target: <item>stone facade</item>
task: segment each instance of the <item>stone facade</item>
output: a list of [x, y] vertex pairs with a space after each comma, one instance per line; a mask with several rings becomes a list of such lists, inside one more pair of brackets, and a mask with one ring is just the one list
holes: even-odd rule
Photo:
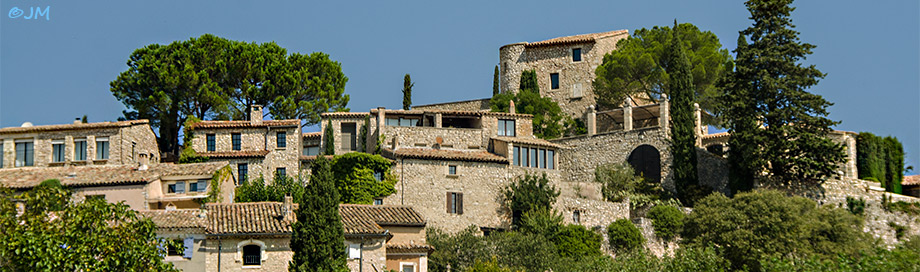
[[410, 109], [417, 110], [438, 110], [461, 111], [490, 111], [490, 98], [480, 99], [442, 103], [422, 105], [413, 105]]
[[[522, 71], [531, 70], [536, 70], [541, 96], [551, 98], [558, 103], [564, 112], [575, 118], [582, 118], [588, 106], [595, 105], [596, 101], [592, 83], [595, 77], [595, 70], [602, 63], [604, 55], [615, 50], [617, 42], [628, 37], [628, 32], [624, 30], [557, 38], [539, 42], [529, 43], [524, 42], [505, 45], [499, 49], [500, 81], [501, 91], [514, 93], [518, 91]], [[551, 89], [551, 77], [554, 73], [558, 74], [558, 89]], [[576, 62], [573, 58], [575, 48], [581, 50], [581, 60]]]
[[[33, 153], [33, 167], [48, 167], [98, 165], [117, 165], [138, 164], [142, 161], [149, 163], [158, 163], [160, 157], [156, 137], [147, 120], [89, 123], [77, 123], [65, 125], [14, 127], [0, 129], [0, 154], [2, 158], [0, 168], [16, 168], [16, 143], [27, 142], [32, 143]], [[54, 144], [64, 144], [63, 160], [58, 162], [54, 161], [52, 156]], [[108, 159], [97, 157], [97, 143], [108, 142]], [[77, 160], [75, 153], [76, 142], [85, 142], [85, 160]]]
[[[273, 236], [261, 237], [255, 236], [233, 237], [220, 238], [216, 237], [208, 237], [206, 244], [206, 267], [205, 271], [287, 271], [289, 262], [292, 260], [293, 252], [290, 248], [290, 235], [284, 236]], [[255, 266], [249, 266], [243, 265], [242, 252], [242, 247], [251, 244], [255, 244], [260, 246], [262, 250], [261, 259], [261, 265]]]

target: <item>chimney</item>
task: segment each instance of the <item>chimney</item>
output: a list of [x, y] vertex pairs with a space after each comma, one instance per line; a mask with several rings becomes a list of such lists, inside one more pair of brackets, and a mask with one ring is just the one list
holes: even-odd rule
[[250, 116], [250, 120], [251, 124], [256, 125], [258, 125], [262, 123], [263, 114], [262, 105], [252, 105], [251, 108]]
[[81, 118], [78, 117], [77, 119], [76, 117], [73, 123], [76, 124], [80, 124], [82, 123]]
[[509, 102], [509, 113], [515, 114], [516, 112], [516, 108], [513, 100], [512, 100], [510, 101]]
[[284, 217], [289, 220], [293, 219], [293, 212], [292, 208], [293, 204], [293, 199], [291, 195], [287, 194], [286, 194], [283, 201], [282, 206], [282, 212]]

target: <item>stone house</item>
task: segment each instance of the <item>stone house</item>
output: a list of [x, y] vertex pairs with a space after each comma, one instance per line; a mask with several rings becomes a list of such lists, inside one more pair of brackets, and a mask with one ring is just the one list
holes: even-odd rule
[[[271, 202], [221, 204], [208, 204], [202, 209], [162, 211], [143, 211], [142, 215], [151, 218], [157, 226], [157, 237], [182, 241], [183, 248], [168, 249], [167, 260], [183, 271], [285, 271], [294, 254], [290, 246], [293, 224], [296, 220], [295, 211], [298, 207], [288, 196], [283, 203]], [[345, 245], [350, 271], [383, 271], [387, 269], [420, 272], [427, 271], [427, 257], [432, 248], [425, 243], [425, 220], [409, 206], [379, 206], [342, 204], [339, 208], [345, 235]]]
[[0, 128], [0, 168], [39, 167], [88, 166], [99, 165], [135, 165], [159, 162], [160, 157], [155, 135], [147, 120], [139, 120], [112, 122], [83, 123], [78, 120], [71, 124], [34, 126], [28, 122], [19, 127]]
[[233, 169], [234, 178], [241, 183], [246, 180], [262, 177], [268, 182], [278, 175], [287, 176], [297, 178], [299, 174], [299, 159], [302, 153], [301, 120], [297, 119], [285, 120], [262, 120], [262, 106], [253, 104], [251, 116], [260, 117], [247, 121], [203, 121], [190, 125], [189, 130], [193, 134], [191, 146], [199, 155], [207, 157], [212, 161], [228, 161]]
[[902, 194], [916, 197], [920, 197], [920, 175], [911, 175], [909, 176], [904, 176], [901, 183], [902, 187]]
[[205, 163], [183, 164], [163, 163], [137, 166], [129, 165], [106, 165], [47, 167], [27, 167], [7, 169], [0, 169], [0, 184], [11, 189], [22, 191], [30, 189], [49, 179], [57, 179], [64, 186], [73, 190], [74, 201], [81, 201], [86, 198], [94, 197], [103, 198], [112, 203], [124, 202], [133, 210], [147, 210], [193, 208], [199, 208], [205, 199], [211, 194], [218, 196], [218, 201], [226, 203], [232, 200], [234, 181], [227, 162], [209, 162]]

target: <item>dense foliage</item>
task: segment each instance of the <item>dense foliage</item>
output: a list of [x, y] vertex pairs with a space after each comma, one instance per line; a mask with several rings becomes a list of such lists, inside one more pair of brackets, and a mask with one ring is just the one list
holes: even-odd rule
[[522, 90], [514, 94], [509, 92], [497, 94], [491, 98], [490, 103], [492, 112], [509, 112], [510, 102], [514, 101], [517, 113], [529, 114], [533, 115], [533, 132], [535, 136], [545, 139], [549, 139], [561, 137], [565, 131], [563, 124], [566, 120], [566, 117], [557, 103], [548, 97], [541, 97], [538, 91], [526, 90]]
[[328, 55], [319, 52], [306, 55], [288, 52], [273, 42], [260, 44], [234, 41], [207, 34], [184, 41], [176, 41], [167, 45], [152, 44], [136, 50], [129, 56], [127, 63], [128, 68], [109, 84], [112, 94], [128, 108], [124, 113], [124, 119], [149, 119], [153, 128], [158, 129], [158, 141], [161, 151], [173, 154], [179, 154], [178, 135], [184, 121], [189, 117], [193, 116], [203, 120], [217, 119], [247, 120], [263, 116], [249, 117], [251, 105], [264, 105], [275, 119], [304, 119], [307, 125], [316, 124], [320, 119], [318, 114], [332, 110], [344, 110], [349, 98], [343, 91], [347, 80], [338, 62], [330, 60]]
[[740, 32], [739, 43], [736, 51], [735, 70], [726, 76], [720, 87], [726, 91], [721, 100], [724, 107], [723, 116], [731, 133], [729, 158], [733, 181], [731, 185], [734, 192], [750, 189], [754, 178], [762, 178], [767, 185], [787, 186], [812, 185], [833, 174], [844, 157], [841, 146], [827, 137], [833, 125], [840, 123], [827, 119], [827, 107], [833, 105], [821, 96], [805, 91], [825, 76], [814, 65], [806, 66], [803, 62], [816, 46], [800, 41], [790, 18], [792, 0], [750, 0], [745, 3], [754, 22], [752, 26]]
[[251, 179], [245, 181], [235, 189], [234, 198], [234, 202], [238, 203], [245, 202], [260, 202], [264, 201], [283, 202], [285, 195], [289, 195], [293, 197], [294, 202], [299, 203], [302, 201], [303, 193], [305, 190], [306, 183], [305, 181], [286, 176], [278, 176], [269, 184], [265, 183], [264, 177], [260, 177]]
[[[71, 202], [71, 193], [60, 186], [60, 182], [50, 181], [22, 194], [17, 194], [6, 188], [0, 187], [0, 241], [0, 270], [5, 271], [176, 271], [171, 263], [164, 262], [162, 256], [166, 254], [165, 248], [179, 246], [174, 242], [156, 238], [156, 227], [152, 221], [141, 216], [123, 203], [111, 204], [102, 199], [88, 199], [77, 203]], [[24, 201], [27, 209], [19, 216], [15, 202]]]
[[404, 79], [404, 85], [402, 90], [403, 96], [403, 102], [402, 100], [403, 106], [402, 110], [408, 110], [411, 108], [412, 102], [412, 88], [414, 85], [409, 74], [405, 74]]
[[846, 198], [847, 210], [851, 212], [853, 214], [858, 216], [862, 216], [865, 210], [866, 202], [864, 199], [860, 198], [858, 199], [853, 197], [847, 196]]
[[539, 176], [528, 174], [514, 181], [505, 189], [503, 193], [507, 207], [512, 211], [512, 228], [520, 228], [522, 215], [535, 210], [552, 210], [552, 206], [559, 195], [559, 191], [555, 187], [551, 185], [545, 173]]
[[638, 228], [629, 219], [618, 219], [607, 226], [608, 241], [611, 249], [617, 252], [623, 253], [637, 250], [644, 247], [645, 239]]
[[602, 240], [601, 235], [589, 229], [582, 225], [572, 224], [561, 227], [552, 240], [556, 246], [558, 254], [562, 257], [575, 258], [587, 256], [597, 256], [601, 255], [600, 247]]
[[671, 171], [677, 196], [682, 202], [691, 204], [687, 192], [690, 186], [698, 186], [697, 164], [696, 127], [694, 108], [693, 104], [696, 99], [693, 87], [693, 74], [691, 74], [691, 64], [684, 49], [680, 34], [680, 29], [675, 21], [674, 30], [671, 31], [672, 36], [668, 52], [669, 78], [668, 85], [671, 95], [671, 100], [669, 105], [671, 118], [670, 149], [672, 156]]
[[652, 221], [652, 225], [657, 236], [666, 240], [670, 240], [680, 233], [683, 226], [684, 213], [678, 207], [667, 205], [659, 205], [650, 209], [647, 215]]
[[331, 163], [321, 155], [312, 163], [312, 176], [304, 191], [296, 213], [297, 221], [292, 225], [293, 233], [290, 244], [294, 254], [289, 266], [289, 271], [347, 271], [344, 232], [339, 211], [339, 195], [335, 185]]
[[524, 70], [520, 78], [519, 90], [525, 90], [540, 94], [539, 83], [538, 85], [537, 75], [535, 70]]
[[499, 66], [495, 65], [493, 74], [493, 78], [492, 95], [494, 96], [500, 93], [500, 87]]
[[904, 168], [904, 153], [903, 146], [897, 138], [889, 136], [883, 138], [868, 132], [861, 132], [857, 137], [857, 148], [856, 150], [858, 175], [860, 179], [872, 179], [879, 182], [888, 192], [901, 193], [901, 183], [903, 179]]
[[619, 255], [615, 258], [611, 258], [606, 256], [580, 259], [576, 262], [560, 265], [557, 271], [623, 272], [668, 271], [697, 272], [706, 271], [731, 271], [728, 262], [718, 254], [716, 250], [710, 247], [703, 248], [691, 247], [681, 247], [676, 250], [674, 256], [670, 257], [666, 255], [660, 258], [641, 252], [632, 252]]
[[636, 172], [632, 166], [625, 162], [600, 165], [595, 168], [595, 182], [601, 183], [602, 189], [602, 194], [607, 201], [618, 202], [628, 198], [632, 206], [644, 206], [654, 204], [677, 204], [677, 201], [671, 198], [669, 194], [657, 183], [648, 182]]
[[[640, 29], [633, 32], [630, 37], [618, 42], [617, 49], [604, 56], [603, 63], [596, 70], [597, 77], [593, 83], [598, 102], [603, 108], [619, 108], [628, 95], [638, 102], [654, 102], [645, 99], [657, 99], [660, 94], [671, 94], [669, 88], [669, 79], [674, 65], [669, 62], [669, 47], [673, 42], [672, 28], [656, 26], [650, 29]], [[716, 105], [715, 98], [719, 95], [714, 83], [732, 68], [731, 58], [728, 51], [724, 49], [715, 34], [708, 31], [700, 31], [695, 25], [684, 23], [677, 26], [682, 45], [686, 50], [686, 56], [690, 63], [690, 71], [692, 75], [692, 85], [688, 87], [696, 93], [696, 100], [704, 110], [714, 111]]]
[[721, 249], [721, 254], [732, 263], [732, 267], [738, 269], [744, 267], [756, 271], [761, 271], [760, 261], [769, 258], [776, 258], [792, 261], [811, 256], [823, 258], [835, 258], [839, 255], [855, 257], [871, 248], [872, 244], [867, 234], [862, 232], [862, 222], [860, 218], [843, 209], [832, 208], [817, 205], [814, 201], [801, 197], [788, 197], [777, 191], [758, 191], [740, 193], [731, 199], [719, 194], [713, 194], [701, 200], [690, 215], [686, 217], [682, 234], [684, 245], [699, 246], [714, 245]]
[[351, 152], [343, 155], [335, 156], [332, 160], [332, 169], [336, 187], [341, 194], [341, 201], [344, 203], [355, 204], [371, 204], [375, 198], [380, 198], [388, 196], [396, 192], [394, 186], [397, 181], [396, 177], [390, 173], [390, 169], [394, 163], [379, 155], [374, 155], [358, 152]]

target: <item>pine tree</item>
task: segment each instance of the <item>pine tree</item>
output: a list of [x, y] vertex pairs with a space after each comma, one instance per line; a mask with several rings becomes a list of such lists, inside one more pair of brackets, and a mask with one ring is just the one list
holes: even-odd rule
[[324, 150], [323, 155], [335, 155], [334, 136], [333, 131], [332, 124], [331, 120], [329, 120], [324, 131], [323, 140], [324, 138]]
[[739, 44], [736, 50], [736, 68], [721, 85], [726, 92], [722, 99], [725, 110], [724, 115], [731, 134], [729, 160], [731, 174], [729, 185], [733, 192], [752, 189], [754, 179], [762, 176], [766, 182], [776, 182], [780, 185], [790, 185], [794, 183], [812, 184], [834, 173], [837, 163], [843, 160], [842, 146], [826, 138], [831, 126], [838, 123], [828, 119], [826, 108], [832, 104], [820, 96], [807, 92], [806, 89], [817, 84], [824, 75], [813, 65], [804, 67], [801, 63], [815, 46], [811, 44], [800, 42], [790, 18], [792, 0], [750, 0], [745, 3], [754, 22], [752, 26], [740, 32]]
[[533, 92], [539, 94], [540, 92], [539, 87], [535, 70], [526, 70], [528, 71], [523, 71], [521, 76], [520, 83], [520, 90], [525, 90]]
[[499, 82], [500, 81], [499, 74], [499, 68], [497, 64], [494, 68], [493, 77], [493, 96], [497, 95], [500, 91]]
[[335, 186], [332, 176], [331, 163], [322, 156], [318, 156], [312, 166], [312, 175], [307, 185], [296, 215], [298, 220], [293, 225], [293, 233], [290, 244], [294, 254], [289, 266], [289, 271], [347, 271], [345, 250], [344, 231], [339, 212], [339, 194]]
[[405, 74], [404, 79], [404, 86], [402, 90], [403, 94], [403, 110], [409, 110], [411, 106], [411, 98], [412, 88], [415, 84], [411, 82], [411, 78], [409, 74]]
[[690, 62], [684, 51], [683, 45], [677, 30], [677, 24], [675, 19], [675, 25], [671, 41], [669, 59], [670, 67], [669, 88], [671, 95], [670, 109], [672, 122], [671, 139], [671, 149], [673, 161], [671, 166], [678, 198], [686, 203], [690, 202], [686, 193], [689, 186], [698, 185], [696, 142], [694, 130], [695, 126], [693, 103], [695, 99], [695, 93], [693, 89], [693, 80]]

